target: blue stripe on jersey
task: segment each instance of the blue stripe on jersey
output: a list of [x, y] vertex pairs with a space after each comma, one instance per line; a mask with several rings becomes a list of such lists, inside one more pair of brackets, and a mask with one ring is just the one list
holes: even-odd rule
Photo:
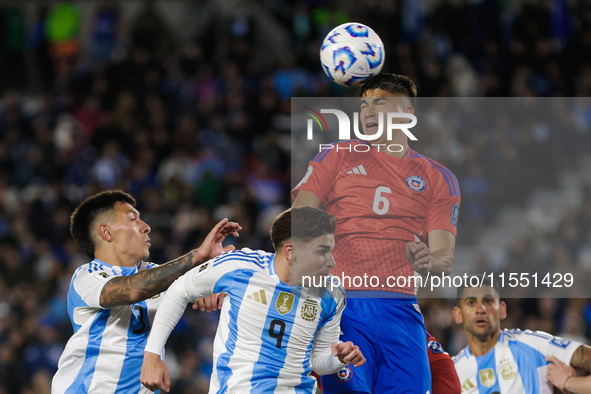
[[255, 271], [240, 270], [241, 275], [245, 275], [245, 279], [239, 280], [235, 280], [234, 271], [226, 274], [219, 279], [214, 287], [214, 293], [218, 293], [222, 291], [227, 291], [231, 287], [233, 288], [230, 300], [231, 304], [229, 314], [230, 317], [228, 338], [225, 345], [226, 351], [219, 355], [216, 365], [218, 379], [220, 384], [220, 388], [217, 393], [220, 394], [226, 393], [228, 386], [227, 384], [232, 375], [232, 371], [228, 366], [229, 361], [235, 350], [237, 339], [238, 328], [237, 323], [239, 310], [249, 283], [250, 278], [254, 275]]
[[464, 350], [463, 348], [462, 351], [461, 351], [454, 357], [453, 358], [454, 363], [458, 363], [463, 357], [467, 357], [465, 348]]
[[[261, 337], [261, 345], [258, 361], [253, 365], [252, 381], [252, 389], [254, 393], [265, 392], [274, 392], [277, 386], [279, 374], [284, 365], [287, 354], [287, 349], [293, 324], [296, 318], [297, 307], [299, 302], [299, 295], [290, 292], [298, 290], [296, 288], [290, 289], [289, 287], [278, 285], [275, 289], [272, 299], [270, 303], [270, 308], [275, 308], [279, 296], [281, 292], [294, 294], [293, 307], [287, 314], [283, 315], [284, 319], [275, 319], [272, 313], [268, 313], [266, 319]], [[281, 339], [281, 348], [276, 348], [277, 339], [270, 336], [268, 331], [271, 327], [272, 320], [279, 320], [285, 323], [284, 335]], [[271, 378], [275, 378], [274, 384], [269, 385]]]
[[88, 343], [84, 362], [76, 378], [70, 387], [66, 390], [65, 394], [85, 393], [89, 390], [100, 349], [102, 338], [110, 313], [110, 309], [99, 310], [92, 324], [89, 333]]
[[[496, 391], [500, 393], [501, 391], [496, 373], [495, 350], [494, 347], [489, 353], [483, 356], [479, 357], [475, 357], [477, 362], [478, 369], [478, 373], [476, 377], [478, 388], [480, 393], [492, 393]], [[490, 387], [483, 385], [480, 372], [489, 368], [494, 377], [494, 384]]]
[[453, 173], [448, 169], [437, 163], [433, 160], [418, 153], [415, 151], [413, 157], [422, 158], [428, 161], [431, 165], [433, 167], [439, 170], [444, 177], [448, 185], [451, 196], [460, 196], [460, 192], [459, 185], [457, 179]]
[[[314, 386], [315, 379], [309, 376], [311, 369], [310, 362], [311, 352], [313, 348], [313, 344], [315, 339], [315, 334], [310, 340], [306, 350], [305, 360], [302, 366], [303, 366], [305, 372], [302, 376], [301, 383], [297, 386], [295, 388], [296, 393], [310, 393]], [[317, 333], [321, 323], [321, 319], [319, 319], [318, 324], [314, 332]]]
[[76, 308], [80, 307], [84, 307], [89, 306], [81, 297], [76, 291], [74, 286], [74, 282], [80, 270], [79, 268], [75, 273], [72, 279], [68, 293], [67, 302], [67, 308], [68, 314], [75, 334], [81, 327], [81, 325], [76, 324], [73, 317]]
[[432, 160], [427, 158], [427, 159], [432, 165], [433, 166], [438, 169], [443, 173], [447, 173], [448, 174], [453, 186], [453, 191], [455, 196], [460, 196], [460, 193], [457, 179], [453, 173], [448, 169], [439, 164]]
[[273, 276], [277, 274], [276, 272], [275, 263], [275, 255], [273, 254], [269, 260], [269, 264], [268, 268], [269, 274]]
[[530, 331], [527, 331], [523, 332], [523, 335], [528, 335], [540, 338], [547, 340], [549, 340], [553, 339], [553, 336], [549, 334], [541, 332]]
[[214, 260], [213, 267], [225, 262], [237, 260], [251, 262], [257, 264], [260, 268], [267, 269], [266, 264], [268, 264], [269, 256], [260, 256], [257, 252], [249, 253], [245, 253], [240, 251], [236, 251], [221, 255]]
[[444, 177], [448, 185], [450, 191], [450, 195], [453, 196], [457, 195], [455, 192], [455, 183], [454, 185], [452, 180], [450, 183], [450, 179], [447, 172], [442, 168], [437, 166], [434, 162], [427, 158], [425, 158], [432, 166], [440, 171]]
[[324, 152], [320, 152], [318, 156], [317, 154], [317, 158], [315, 157], [316, 158], [312, 161], [321, 162], [332, 149], [333, 146], [334, 148], [335, 143], [329, 145], [332, 147], [329, 149], [325, 149], [325, 151]]
[[540, 393], [539, 374], [536, 368], [546, 365], [547, 363], [543, 354], [524, 343], [516, 341], [509, 341], [509, 347], [517, 364], [517, 368], [524, 388], [525, 393]]
[[[295, 388], [296, 393], [310, 393], [314, 386], [315, 379], [309, 376], [310, 371], [311, 373], [310, 358], [315, 338], [315, 334], [311, 339], [307, 347], [306, 351], [305, 360], [303, 364], [304, 371], [305, 371], [302, 377], [301, 383], [297, 386]], [[322, 321], [323, 320], [319, 319], [318, 324], [314, 332], [317, 333]]]
[[310, 357], [313, 346], [313, 343], [320, 327], [323, 326], [333, 318], [336, 313], [337, 304], [329, 291], [325, 289], [321, 295], [322, 299], [321, 304], [321, 315], [318, 321], [318, 324], [315, 330], [315, 334], [312, 338], [307, 348], [305, 361], [303, 366], [305, 373], [302, 377], [302, 383], [295, 387], [297, 393], [309, 393], [314, 386], [315, 380], [309, 377], [310, 369]]
[[446, 171], [449, 175], [454, 187], [454, 191], [456, 196], [460, 196], [460, 191], [458, 181], [455, 175], [448, 169], [435, 162], [434, 161], [434, 165], [439, 168], [443, 171]]
[[315, 156], [312, 160], [312, 162], [317, 161], [315, 162], [320, 162], [326, 157], [329, 152], [333, 150], [334, 146], [340, 143], [346, 143], [354, 141], [358, 141], [367, 144], [366, 142], [356, 139], [350, 139], [352, 140], [338, 141], [327, 145], [327, 147], [329, 146], [332, 148], [328, 149], [324, 149]]
[[147, 334], [150, 329], [147, 304], [145, 300], [132, 305], [132, 312], [133, 316], [131, 316], [127, 334], [126, 352], [115, 392], [135, 393], [139, 392], [143, 385], [139, 381], [144, 351], [147, 341]]
[[322, 299], [321, 304], [321, 309], [322, 309], [320, 318], [322, 326], [323, 326], [332, 319], [337, 312], [337, 304], [331, 293], [325, 289], [321, 295]]
[[262, 263], [258, 260], [250, 258], [246, 258], [232, 257], [231, 255], [231, 257], [219, 260], [214, 262], [214, 267], [226, 262], [231, 261], [243, 261], [255, 264], [261, 268], [266, 269], [266, 267], [264, 263]]

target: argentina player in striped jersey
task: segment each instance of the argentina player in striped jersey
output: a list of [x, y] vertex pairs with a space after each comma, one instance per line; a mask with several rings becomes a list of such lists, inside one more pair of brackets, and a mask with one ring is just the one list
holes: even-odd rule
[[181, 317], [188, 303], [199, 297], [225, 291], [229, 296], [224, 303], [214, 343], [214, 366], [209, 389], [209, 393], [313, 393], [316, 380], [310, 376], [312, 370], [321, 375], [334, 373], [348, 364], [361, 367], [365, 360], [358, 347], [351, 342], [339, 343], [340, 321], [345, 305], [345, 297], [342, 288], [302, 287], [304, 277], [316, 278], [316, 283], [328, 275], [335, 262], [333, 257], [335, 218], [324, 211], [309, 207], [300, 207], [282, 212], [273, 223], [270, 233], [276, 254], [246, 249], [227, 253], [186, 273], [169, 288], [156, 315], [145, 353], [141, 376], [142, 383], [151, 390], [170, 390], [170, 377], [160, 353], [170, 333]]
[[[453, 358], [462, 387], [462, 393], [478, 394], [550, 394], [554, 392], [553, 387], [547, 376], [550, 361], [568, 364], [581, 373], [587, 375], [591, 374], [591, 348], [576, 341], [553, 336], [546, 332], [514, 329], [500, 329], [500, 320], [507, 316], [506, 304], [500, 300], [498, 285], [487, 280], [482, 281], [482, 275], [476, 275], [482, 287], [462, 287], [458, 288], [457, 305], [453, 312], [456, 323], [463, 324], [468, 340], [468, 346]], [[565, 390], [565, 382], [561, 380], [560, 390]], [[583, 378], [576, 377], [571, 383]], [[469, 279], [466, 284], [473, 283]]]
[[150, 240], [150, 226], [141, 219], [133, 197], [121, 191], [105, 191], [89, 197], [78, 206], [71, 217], [71, 233], [76, 242], [92, 261], [79, 267], [74, 273], [68, 293], [68, 311], [74, 332], [67, 343], [58, 363], [58, 369], [52, 381], [52, 393], [145, 393], [149, 391], [140, 384], [140, 369], [151, 321], [161, 298], [157, 296], [165, 290], [178, 277], [192, 268], [226, 251], [233, 250], [232, 246], [222, 248], [222, 242], [229, 233], [237, 236], [241, 227], [224, 219], [215, 226], [198, 249], [161, 266], [143, 261], [149, 256]]

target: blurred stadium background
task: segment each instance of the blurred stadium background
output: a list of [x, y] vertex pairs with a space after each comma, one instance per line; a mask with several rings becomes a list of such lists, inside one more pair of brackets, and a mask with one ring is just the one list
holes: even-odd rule
[[[72, 331], [66, 309], [66, 294], [73, 271], [86, 260], [69, 236], [68, 222], [71, 211], [84, 197], [104, 189], [120, 188], [136, 196], [142, 216], [152, 226], [152, 261], [164, 262], [193, 248], [215, 221], [226, 216], [241, 223], [245, 230], [235, 245], [272, 249], [266, 235], [270, 219], [290, 205], [290, 96], [353, 96], [355, 92], [330, 83], [319, 66], [318, 51], [325, 33], [348, 20], [368, 24], [380, 35], [386, 47], [385, 72], [405, 73], [417, 83], [420, 97], [557, 97], [573, 126], [557, 134], [550, 121], [538, 121], [518, 128], [503, 124], [450, 133], [434, 131], [433, 138], [425, 139], [415, 148], [451, 168], [458, 177], [463, 196], [454, 272], [517, 270], [530, 267], [551, 272], [591, 273], [591, 104], [585, 98], [591, 96], [591, 2], [582, 0], [398, 0], [394, 1], [180, 0], [30, 1], [0, 0], [0, 393], [47, 393], [59, 356]], [[212, 340], [219, 316], [191, 311], [184, 316], [166, 350], [177, 393], [206, 393], [211, 369]], [[509, 299], [509, 316], [504, 326], [537, 329], [590, 343], [591, 331], [591, 300], [570, 293], [568, 298]], [[464, 331], [452, 322], [453, 299], [424, 299], [422, 305], [427, 327], [453, 356], [465, 343]]]

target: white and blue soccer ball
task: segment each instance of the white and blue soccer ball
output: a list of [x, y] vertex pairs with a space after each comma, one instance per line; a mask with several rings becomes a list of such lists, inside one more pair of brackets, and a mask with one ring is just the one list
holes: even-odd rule
[[379, 73], [383, 65], [385, 57], [385, 52], [383, 44], [379, 36], [368, 26], [358, 23], [345, 23], [331, 30], [323, 41], [320, 51], [320, 59], [324, 72], [335, 82], [344, 86], [353, 86], [362, 84], [366, 79]]

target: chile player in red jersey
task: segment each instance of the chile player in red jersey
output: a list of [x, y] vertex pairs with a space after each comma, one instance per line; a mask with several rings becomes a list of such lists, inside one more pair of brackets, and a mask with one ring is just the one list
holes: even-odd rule
[[[431, 376], [426, 348], [427, 336], [412, 284], [396, 288], [386, 286], [389, 277], [412, 277], [415, 273], [451, 273], [460, 201], [460, 192], [457, 179], [449, 169], [409, 148], [407, 136], [401, 131], [394, 131], [391, 139], [387, 141], [385, 133], [368, 149], [355, 149], [354, 145], [366, 143], [358, 140], [343, 141], [332, 144], [332, 149], [323, 149], [310, 163], [306, 175], [293, 191], [294, 205], [326, 206], [327, 211], [337, 217], [336, 246], [333, 253], [338, 266], [331, 273], [337, 276], [377, 276], [381, 279], [377, 287], [347, 288], [348, 304], [341, 323], [342, 340], [353, 340], [363, 351], [368, 361], [364, 366], [323, 378], [324, 393], [431, 393]], [[378, 129], [380, 114], [395, 112], [414, 114], [415, 85], [407, 76], [381, 74], [370, 78], [362, 86], [360, 119], [365, 134], [375, 134]], [[378, 144], [391, 145], [393, 149], [377, 149]]]

